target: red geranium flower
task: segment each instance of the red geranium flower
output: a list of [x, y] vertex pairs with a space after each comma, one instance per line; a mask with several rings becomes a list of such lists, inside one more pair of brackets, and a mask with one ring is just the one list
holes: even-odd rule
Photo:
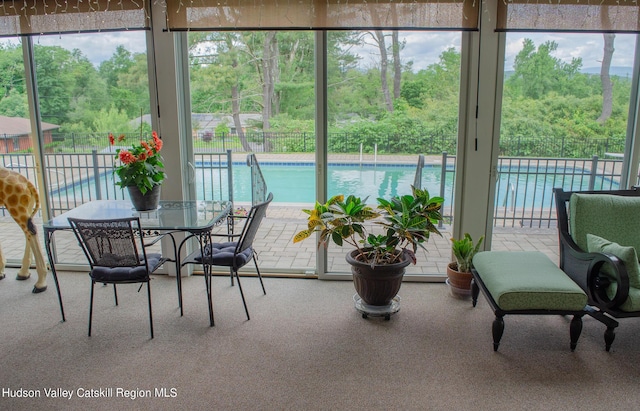
[[[115, 183], [122, 187], [137, 186], [143, 194], [150, 190], [155, 186], [161, 184], [166, 177], [161, 157], [159, 153], [162, 147], [162, 141], [154, 130], [152, 134], [152, 139], [148, 141], [142, 140], [137, 143], [132, 144], [131, 149], [116, 149], [116, 160], [121, 163], [114, 166], [114, 172], [120, 179]], [[115, 141], [113, 134], [109, 133], [109, 143], [113, 146]], [[125, 135], [120, 135], [117, 140], [120, 142], [126, 140]]]

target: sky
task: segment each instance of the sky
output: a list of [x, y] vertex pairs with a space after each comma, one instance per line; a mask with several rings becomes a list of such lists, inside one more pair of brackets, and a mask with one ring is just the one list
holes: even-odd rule
[[[524, 38], [531, 38], [537, 46], [548, 40], [556, 41], [560, 46], [553, 56], [569, 63], [573, 57], [581, 57], [583, 61], [583, 68], [599, 67], [602, 58], [603, 46], [603, 38], [601, 34], [533, 33], [508, 33], [505, 52], [505, 70], [511, 70], [515, 56], [521, 48]], [[34, 37], [34, 43], [45, 45], [58, 45], [70, 49], [78, 48], [96, 66], [113, 55], [117, 46], [123, 45], [131, 52], [146, 52], [145, 31], [130, 31], [128, 32], [108, 32], [89, 34], [39, 36]], [[421, 70], [438, 61], [440, 53], [450, 47], [460, 50], [460, 32], [435, 32], [407, 31], [401, 33], [401, 40], [406, 43], [402, 54], [404, 62], [413, 61], [414, 71]], [[635, 47], [635, 35], [627, 34], [616, 34], [615, 49], [612, 66], [632, 67]], [[362, 48], [362, 64], [367, 65], [374, 64], [372, 58], [366, 54], [371, 50], [376, 50], [371, 46]], [[16, 41], [9, 38], [3, 41]]]
[[[515, 57], [522, 48], [525, 38], [531, 38], [537, 47], [547, 41], [556, 41], [559, 46], [554, 56], [568, 63], [573, 58], [580, 57], [583, 61], [583, 68], [597, 67], [601, 65], [604, 44], [602, 34], [535, 33], [507, 33], [505, 49], [505, 71], [512, 70]], [[440, 53], [450, 47], [460, 50], [461, 36], [459, 32], [405, 32], [401, 37], [406, 43], [403, 53], [405, 60], [414, 60], [414, 70], [426, 69], [430, 64], [438, 61]], [[629, 34], [617, 34], [614, 43], [615, 51], [613, 57], [612, 66], [633, 67], [633, 59], [635, 51], [635, 35]], [[428, 48], [423, 45], [429, 44]]]

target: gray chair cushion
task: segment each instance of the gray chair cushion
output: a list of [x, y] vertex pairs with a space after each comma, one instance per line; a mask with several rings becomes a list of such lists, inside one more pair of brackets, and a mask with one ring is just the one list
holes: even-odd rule
[[[96, 282], [131, 281], [133, 282], [140, 281], [145, 281], [149, 274], [143, 264], [142, 266], [130, 267], [118, 267], [112, 268], [108, 267], [96, 266], [91, 270], [90, 275]], [[161, 254], [153, 253], [149, 253], [147, 257], [150, 272], [154, 271], [161, 262], [162, 259]], [[144, 261], [143, 256], [139, 258]]]
[[213, 243], [206, 246], [204, 250], [204, 259], [201, 255], [195, 256], [196, 261], [210, 265], [227, 266], [233, 266], [240, 268], [249, 262], [253, 254], [253, 249], [250, 247], [235, 255], [235, 262], [234, 259], [234, 255], [237, 244], [237, 242], [226, 242], [222, 243]]

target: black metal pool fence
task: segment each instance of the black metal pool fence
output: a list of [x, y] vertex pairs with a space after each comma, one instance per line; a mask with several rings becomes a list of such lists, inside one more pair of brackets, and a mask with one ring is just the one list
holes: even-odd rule
[[[572, 159], [533, 157], [499, 157], [495, 199], [494, 225], [505, 227], [552, 227], [556, 219], [552, 191], [553, 187], [562, 187], [568, 190], [585, 189], [617, 189], [620, 183], [622, 160], [618, 158], [600, 158], [595, 156], [585, 159]], [[99, 199], [123, 199], [122, 190], [113, 183], [107, 184], [101, 176], [113, 170], [114, 156], [112, 152], [98, 152], [94, 150], [90, 153], [45, 153], [44, 158], [50, 205], [54, 216], [88, 201]], [[33, 156], [29, 154], [0, 154], [0, 160], [5, 167], [18, 171], [37, 183]], [[441, 152], [441, 186], [439, 196], [454, 200], [453, 184], [445, 185], [444, 181], [454, 181], [456, 157]], [[231, 167], [231, 152], [224, 153], [195, 152], [196, 163], [212, 166], [201, 167], [201, 173], [215, 172], [214, 168]], [[202, 198], [204, 194], [198, 193], [199, 198], [208, 200], [223, 199], [232, 199], [232, 184], [225, 185], [220, 180], [217, 185], [220, 192], [212, 192], [213, 198]], [[453, 217], [453, 200], [442, 213], [449, 222]], [[225, 172], [219, 171], [217, 175], [232, 175], [230, 169]], [[90, 186], [88, 190], [75, 189], [84, 184]], [[416, 160], [416, 175], [422, 171]], [[0, 209], [0, 214], [4, 215], [4, 209]], [[225, 193], [224, 186], [230, 191]]]
[[[328, 151], [332, 153], [349, 153], [410, 154], [438, 155], [443, 152], [456, 153], [457, 135], [440, 133], [412, 134], [361, 134], [338, 132], [328, 133]], [[625, 136], [594, 138], [555, 136], [532, 137], [516, 136], [501, 136], [500, 141], [500, 156], [515, 157], [588, 158], [595, 156], [602, 158], [607, 153], [624, 153]], [[245, 134], [245, 146], [237, 134], [200, 132], [194, 136], [194, 146], [197, 151], [212, 152], [235, 152], [306, 153], [315, 151], [315, 134], [304, 132], [249, 132]], [[90, 152], [94, 150], [100, 151], [108, 147], [108, 133], [81, 134], [71, 133], [52, 133], [52, 143], [46, 145], [47, 152]], [[0, 135], [0, 152], [10, 153], [13, 147], [10, 141], [17, 136]], [[127, 140], [139, 137], [137, 133], [126, 134]]]

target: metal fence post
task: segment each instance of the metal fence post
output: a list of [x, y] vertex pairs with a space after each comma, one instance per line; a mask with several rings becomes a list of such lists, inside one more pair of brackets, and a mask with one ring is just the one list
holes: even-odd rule
[[101, 201], [102, 197], [101, 192], [100, 175], [99, 171], [98, 162], [97, 150], [93, 149], [91, 153], [92, 153], [93, 166], [94, 178], [94, 184], [96, 188], [96, 199]]
[[225, 152], [227, 152], [227, 161], [228, 169], [227, 167], [229, 194], [229, 201], [230, 201], [232, 205], [234, 200], [233, 193], [233, 181], [232, 160], [232, 151], [233, 150], [229, 149]]
[[[445, 194], [446, 186], [446, 180], [447, 156], [447, 152], [443, 150], [442, 155], [441, 169], [440, 188], [440, 197], [444, 198]], [[443, 222], [441, 218], [438, 223], [438, 228], [442, 228], [443, 226]]]
[[596, 174], [597, 172], [598, 158], [597, 154], [592, 157], [592, 161], [590, 177], [588, 188], [588, 190], [594, 190]]

